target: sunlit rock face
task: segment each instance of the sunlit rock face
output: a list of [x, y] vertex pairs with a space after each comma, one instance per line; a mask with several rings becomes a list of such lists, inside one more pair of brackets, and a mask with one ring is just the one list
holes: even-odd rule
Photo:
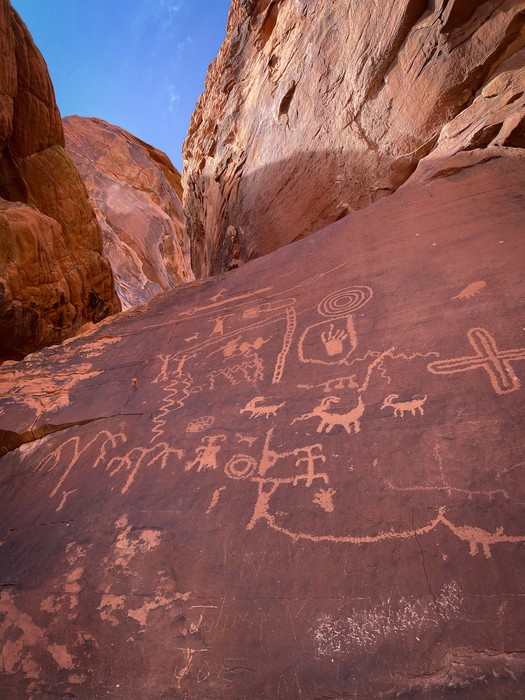
[[[501, 133], [501, 118], [510, 130], [510, 120], [523, 118], [523, 99], [516, 91], [514, 103], [504, 104], [505, 83], [493, 84], [494, 74], [524, 46], [525, 3], [521, 0], [493, 0], [469, 2], [462, 0], [403, 0], [370, 4], [359, 0], [233, 0], [226, 39], [209, 71], [205, 89], [193, 116], [184, 149], [184, 198], [196, 276], [220, 272], [304, 237], [356, 209], [362, 208], [395, 191], [412, 173], [421, 159], [441, 143], [441, 155], [448, 151], [443, 135], [455, 118], [460, 118], [463, 130], [458, 147], [466, 150], [483, 148]], [[519, 136], [511, 137], [523, 145], [522, 128]]]
[[[525, 678], [525, 631], [523, 434], [525, 371], [523, 295], [525, 169], [523, 151], [501, 135], [498, 144], [459, 153], [451, 160], [424, 159], [410, 181], [391, 196], [307, 238], [220, 277], [186, 285], [103, 323], [86, 334], [1, 368], [0, 527], [0, 696], [16, 699], [52, 697], [108, 697], [120, 700], [318, 698], [520, 698]], [[463, 138], [459, 128], [446, 139]]]
[[124, 309], [147, 301], [158, 294], [193, 279], [185, 220], [181, 202], [182, 191], [179, 173], [165, 154], [120, 128], [100, 120], [73, 116], [64, 119], [66, 149], [82, 176], [104, 237], [104, 254], [110, 262], [115, 278], [116, 288]]
[[82, 325], [90, 321], [95, 322], [120, 309], [109, 264], [102, 254], [102, 237], [80, 176], [65, 151], [62, 126], [46, 64], [22, 22], [7, 0], [0, 0], [0, 38], [2, 59], [0, 63], [0, 358], [19, 357], [45, 345], [59, 342], [77, 332]]

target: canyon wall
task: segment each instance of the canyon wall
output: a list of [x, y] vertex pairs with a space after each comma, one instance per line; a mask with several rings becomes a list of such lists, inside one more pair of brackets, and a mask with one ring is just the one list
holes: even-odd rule
[[64, 119], [66, 149], [82, 176], [104, 237], [104, 255], [110, 262], [115, 278], [115, 286], [124, 309], [145, 302], [157, 294], [193, 279], [190, 260], [189, 243], [181, 201], [182, 193], [180, 174], [165, 154], [135, 137], [125, 130], [100, 120], [73, 116]]
[[[197, 103], [184, 148], [184, 198], [196, 276], [218, 273], [308, 235], [326, 225], [395, 191], [411, 175], [421, 158], [431, 152], [450, 122], [472, 106], [500, 66], [525, 46], [525, 3], [521, 0], [488, 0], [484, 2], [459, 0], [404, 0], [372, 4], [351, 0], [233, 0], [226, 39], [207, 76], [206, 90]], [[469, 138], [463, 137], [462, 148], [469, 150], [488, 143], [496, 122], [480, 134], [475, 124], [464, 124]], [[512, 108], [515, 114], [523, 113], [523, 100], [518, 96]]]
[[64, 139], [60, 115], [56, 106], [53, 88], [43, 59], [26, 28], [7, 0], [0, 0], [0, 37], [2, 61], [0, 67], [0, 358], [21, 356], [39, 347], [58, 342], [75, 333], [85, 322], [95, 322], [120, 309], [109, 264], [102, 254], [102, 236], [81, 178], [64, 149]]
[[[508, 142], [458, 154], [447, 167], [429, 156], [399, 191], [307, 238], [219, 277], [185, 285], [99, 324], [94, 330], [1, 368], [0, 463], [0, 694], [13, 700], [48, 697], [107, 697], [114, 700], [320, 698], [407, 697], [515, 700], [522, 697], [525, 674], [524, 490], [525, 348], [523, 308], [523, 266], [525, 258], [524, 151]], [[462, 138], [460, 125], [450, 139]]]

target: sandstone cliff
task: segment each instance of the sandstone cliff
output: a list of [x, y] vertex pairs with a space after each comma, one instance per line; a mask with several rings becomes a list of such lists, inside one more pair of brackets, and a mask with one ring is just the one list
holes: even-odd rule
[[[93, 332], [0, 368], [2, 457], [0, 461], [0, 695], [11, 699], [106, 696], [115, 700], [212, 699], [416, 698], [477, 700], [521, 698], [525, 678], [524, 481], [523, 443], [525, 352], [522, 311], [525, 209], [524, 152], [501, 134], [485, 151], [460, 152], [450, 166], [426, 158], [408, 183], [391, 196], [307, 238], [226, 275], [185, 286], [101, 323]], [[459, 124], [448, 140], [464, 138]]]
[[58, 342], [73, 334], [86, 322], [99, 320], [120, 308], [109, 265], [102, 255], [102, 237], [80, 176], [65, 151], [62, 127], [46, 65], [24, 25], [7, 0], [0, 0], [0, 39], [2, 60], [0, 66], [0, 358], [21, 356], [41, 346]]
[[76, 165], [84, 181], [104, 236], [104, 255], [110, 262], [115, 278], [116, 289], [124, 309], [134, 306], [193, 278], [190, 261], [189, 244], [181, 202], [182, 192], [180, 175], [166, 155], [122, 129], [98, 119], [75, 117], [64, 118], [66, 150]]
[[[420, 159], [432, 150], [444, 127], [472, 106], [500, 65], [525, 45], [525, 3], [521, 0], [437, 0], [404, 0], [371, 4], [354, 0], [233, 0], [226, 39], [208, 74], [205, 91], [198, 103], [184, 147], [185, 206], [192, 245], [193, 267], [197, 276], [220, 272], [312, 233], [324, 226], [395, 191], [412, 174]], [[487, 144], [499, 129], [491, 121], [481, 132], [474, 123], [463, 123], [462, 149], [471, 150]], [[499, 105], [508, 114], [523, 115], [523, 99], [516, 92], [514, 105]]]

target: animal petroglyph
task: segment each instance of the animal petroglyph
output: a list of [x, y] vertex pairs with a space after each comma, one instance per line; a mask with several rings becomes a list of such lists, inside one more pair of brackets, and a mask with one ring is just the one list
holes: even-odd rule
[[505, 394], [518, 390], [521, 384], [512, 367], [511, 363], [525, 359], [525, 348], [520, 348], [503, 351], [498, 350], [495, 339], [485, 328], [473, 328], [468, 331], [468, 339], [476, 354], [472, 356], [467, 356], [430, 363], [427, 367], [428, 371], [436, 375], [447, 375], [466, 372], [476, 369], [484, 369], [489, 376], [492, 387], [497, 394]]
[[424, 405], [427, 400], [427, 396], [423, 396], [419, 398], [415, 397], [407, 401], [399, 401], [399, 394], [391, 394], [385, 398], [382, 407], [381, 405], [381, 410], [390, 407], [394, 409], [393, 416], [404, 418], [405, 413], [409, 412], [414, 416], [418, 413], [424, 416]]
[[451, 298], [454, 300], [469, 298], [473, 297], [486, 287], [486, 281], [480, 280], [471, 283], [465, 288], [457, 295]]
[[357, 345], [357, 338], [352, 313], [361, 308], [369, 301], [373, 294], [372, 290], [365, 286], [356, 286], [337, 291], [324, 298], [317, 307], [319, 315], [327, 319], [309, 326], [304, 331], [299, 339], [298, 354], [301, 362], [325, 365], [343, 364], [353, 352]]
[[226, 436], [222, 434], [203, 437], [202, 445], [196, 448], [196, 458], [192, 461], [185, 464], [185, 471], [189, 471], [196, 465], [198, 472], [208, 469], [218, 469], [217, 457], [221, 450], [221, 443], [226, 440]]
[[250, 400], [243, 409], [240, 410], [240, 413], [250, 413], [249, 418], [262, 417], [268, 418], [276, 415], [277, 411], [285, 405], [285, 403], [260, 405], [267, 400], [265, 397], [259, 396]]
[[336, 426], [341, 426], [345, 429], [347, 433], [351, 433], [352, 427], [355, 433], [360, 432], [360, 422], [365, 410], [365, 405], [361, 395], [359, 395], [357, 406], [345, 413], [334, 413], [327, 410], [334, 404], [338, 404], [342, 399], [337, 396], [329, 396], [322, 399], [320, 404], [314, 408], [312, 412], [303, 415], [293, 420], [292, 425], [298, 421], [303, 421], [312, 418], [319, 418], [320, 422], [317, 428], [317, 432], [320, 433], [326, 429], [327, 434]]

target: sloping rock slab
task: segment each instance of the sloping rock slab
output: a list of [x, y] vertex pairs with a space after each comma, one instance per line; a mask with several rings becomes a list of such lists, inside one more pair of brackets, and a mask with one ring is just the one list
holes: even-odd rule
[[90, 334], [1, 368], [3, 455], [1, 459], [0, 582], [1, 695], [14, 699], [63, 697], [229, 699], [410, 697], [519, 698], [523, 692], [525, 634], [523, 428], [525, 365], [523, 298], [525, 171], [519, 150], [494, 147], [489, 160], [474, 150], [447, 176], [435, 168], [395, 194], [309, 238], [224, 276], [187, 285], [101, 324]]

